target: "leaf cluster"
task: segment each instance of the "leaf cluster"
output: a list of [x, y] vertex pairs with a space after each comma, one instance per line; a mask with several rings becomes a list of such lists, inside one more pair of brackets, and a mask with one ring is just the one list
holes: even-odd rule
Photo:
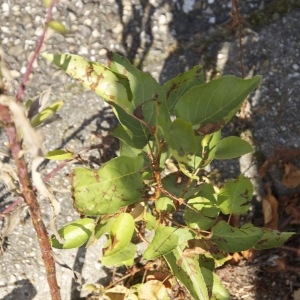
[[[109, 238], [103, 250], [102, 263], [107, 266], [132, 265], [137, 251], [133, 238], [142, 235], [138, 229], [141, 222], [152, 234], [153, 238], [147, 241], [148, 245], [142, 256], [148, 261], [163, 256], [172, 273], [186, 288], [194, 299], [228, 299], [229, 295], [213, 272], [215, 268], [221, 265], [226, 259], [225, 253], [253, 249], [264, 249], [281, 245], [293, 233], [281, 233], [277, 231], [258, 228], [248, 223], [239, 228], [230, 226], [222, 216], [241, 215], [248, 211], [252, 198], [253, 188], [249, 179], [241, 175], [237, 178], [229, 181], [218, 191], [211, 183], [205, 183], [201, 177], [201, 171], [215, 159], [231, 159], [253, 151], [250, 144], [236, 136], [221, 138], [221, 130], [237, 112], [248, 94], [259, 85], [261, 79], [258, 75], [250, 79], [242, 79], [232, 76], [226, 76], [206, 82], [202, 68], [197, 66], [161, 85], [149, 74], [136, 69], [127, 59], [112, 52], [107, 65], [88, 61], [77, 55], [65, 54], [58, 55], [42, 54], [46, 58], [100, 96], [111, 105], [120, 123], [113, 133], [120, 141], [120, 156], [109, 161], [96, 170], [81, 167], [75, 168], [73, 176], [73, 190], [74, 206], [83, 218], [65, 225], [59, 232], [64, 239], [64, 244], [52, 238], [52, 246], [65, 249], [93, 243], [105, 234]], [[182, 212], [182, 224], [178, 224], [173, 217], [178, 212]], [[168, 168], [169, 161], [173, 161], [175, 168]], [[63, 153], [54, 152], [53, 156]]]

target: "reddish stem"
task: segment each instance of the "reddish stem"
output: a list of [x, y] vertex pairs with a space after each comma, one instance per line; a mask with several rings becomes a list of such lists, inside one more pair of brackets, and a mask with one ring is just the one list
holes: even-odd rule
[[8, 107], [0, 105], [0, 117], [6, 133], [13, 158], [15, 162], [18, 176], [20, 181], [21, 191], [29, 208], [31, 214], [31, 218], [38, 237], [38, 240], [42, 255], [45, 267], [52, 300], [60, 300], [60, 290], [57, 282], [54, 259], [52, 255], [52, 251], [47, 231], [42, 219], [41, 210], [34, 191], [31, 182], [24, 156], [20, 156], [21, 150], [22, 150], [20, 141], [18, 139], [16, 128], [11, 119]]
[[59, 1], [57, 0], [52, 0], [49, 6], [48, 7], [45, 20], [45, 25], [42, 33], [38, 40], [33, 54], [29, 60], [26, 67], [26, 71], [21, 82], [21, 84], [19, 88], [16, 96], [16, 100], [17, 102], [21, 102], [24, 95], [25, 90], [25, 86], [29, 78], [29, 76], [32, 70], [33, 64], [37, 57], [43, 44], [45, 37], [47, 29], [47, 23], [51, 22], [52, 16], [52, 12], [54, 5]]
[[0, 220], [8, 214], [16, 207], [23, 202], [23, 198], [22, 197], [18, 197], [15, 201], [4, 210], [0, 213]]

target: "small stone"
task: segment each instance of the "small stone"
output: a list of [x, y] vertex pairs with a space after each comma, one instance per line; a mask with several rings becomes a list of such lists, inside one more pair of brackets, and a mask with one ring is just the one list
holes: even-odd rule
[[107, 49], [105, 48], [101, 48], [103, 49], [100, 49], [98, 53], [100, 57], [101, 56], [106, 56], [107, 54]]
[[10, 9], [9, 5], [7, 4], [9, 3], [3, 3], [1, 7], [2, 7], [3, 14], [4, 13], [9, 13]]
[[182, 7], [183, 11], [187, 14], [194, 9], [193, 8], [193, 7], [195, 3], [195, 0], [185, 0], [183, 5]]
[[216, 17], [212, 16], [213, 17], [210, 17], [208, 21], [210, 25], [211, 24], [215, 24], [216, 20]]
[[296, 72], [299, 68], [299, 65], [297, 64], [293, 64], [292, 67]]
[[166, 16], [163, 14], [159, 16], [158, 21], [160, 25], [164, 25], [168, 23], [167, 20]]
[[100, 32], [96, 29], [95, 28], [92, 32], [92, 37], [96, 38], [100, 37]]

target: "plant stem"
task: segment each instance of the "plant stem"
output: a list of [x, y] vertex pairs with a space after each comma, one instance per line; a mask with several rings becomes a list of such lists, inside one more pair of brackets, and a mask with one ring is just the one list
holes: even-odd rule
[[51, 252], [52, 251], [47, 231], [42, 218], [40, 207], [33, 189], [28, 170], [24, 157], [20, 155], [22, 150], [21, 143], [18, 137], [15, 125], [12, 121], [8, 107], [0, 105], [0, 120], [1, 120], [8, 139], [13, 159], [14, 159], [21, 188], [21, 192], [25, 199], [25, 200], [29, 207], [34, 228], [37, 234], [39, 245], [46, 270], [47, 280], [49, 285], [51, 297], [52, 300], [59, 300], [61, 299], [59, 286], [57, 282], [55, 266], [55, 262]]
[[37, 57], [44, 42], [44, 41], [46, 34], [47, 28], [48, 30], [47, 23], [51, 22], [52, 16], [52, 11], [54, 7], [58, 2], [60, 0], [52, 0], [49, 5], [47, 11], [45, 21], [45, 25], [42, 33], [40, 37], [39, 38], [32, 56], [28, 62], [26, 68], [26, 70], [21, 82], [21, 85], [17, 92], [16, 99], [17, 102], [21, 102], [24, 95], [25, 90], [25, 86], [29, 78], [29, 76], [32, 70], [33, 64]]

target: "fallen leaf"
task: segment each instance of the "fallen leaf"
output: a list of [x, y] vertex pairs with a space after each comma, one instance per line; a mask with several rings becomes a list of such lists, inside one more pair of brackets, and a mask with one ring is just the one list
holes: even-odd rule
[[300, 155], [300, 149], [292, 149], [286, 148], [284, 149], [277, 149], [275, 150], [275, 154], [271, 157], [268, 158], [259, 169], [259, 174], [260, 178], [263, 178], [269, 170], [273, 164], [275, 164], [279, 162], [280, 161], [289, 161], [296, 158], [297, 159]]
[[272, 194], [270, 189], [268, 186], [267, 190], [267, 194], [265, 198], [263, 200], [262, 205], [264, 217], [264, 221], [265, 227], [276, 230], [278, 229], [278, 203], [276, 199]]
[[172, 278], [174, 277], [171, 277], [169, 272], [160, 271], [156, 271], [146, 277], [146, 281], [155, 280], [161, 281], [164, 285], [166, 288], [171, 290], [172, 286]]
[[139, 299], [142, 300], [158, 300], [163, 299], [168, 297], [167, 289], [165, 287], [161, 281], [157, 280], [151, 280], [142, 285], [139, 294]]
[[282, 182], [282, 184], [289, 188], [296, 188], [299, 184], [300, 186], [300, 170], [296, 168], [293, 164], [289, 163], [286, 163], [284, 167], [284, 175], [281, 182]]
[[295, 290], [293, 294], [293, 300], [300, 300], [300, 289], [296, 290]]
[[116, 286], [110, 289], [105, 292], [105, 296], [112, 300], [138, 300], [137, 296], [133, 294], [130, 290], [125, 287], [121, 285], [116, 285]]

